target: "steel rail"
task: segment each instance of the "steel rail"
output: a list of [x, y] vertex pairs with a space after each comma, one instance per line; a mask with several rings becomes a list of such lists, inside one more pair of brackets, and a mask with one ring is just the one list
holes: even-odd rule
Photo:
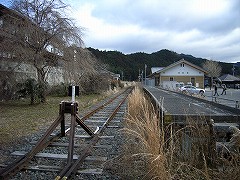
[[106, 120], [99, 130], [93, 137], [90, 144], [89, 145], [85, 147], [83, 151], [79, 157], [76, 161], [72, 163], [67, 165], [59, 174], [55, 179], [56, 180], [64, 179], [64, 180], [75, 174], [78, 168], [83, 162], [88, 155], [92, 152], [94, 146], [98, 141], [100, 139], [100, 135], [103, 133], [110, 121], [114, 118], [116, 114], [119, 110], [121, 106], [125, 101], [130, 93], [130, 91], [120, 102], [110, 115]]
[[105, 106], [109, 104], [118, 97], [122, 94], [129, 90], [129, 88], [132, 88], [130, 87], [128, 88], [120, 94], [117, 95], [112, 98], [108, 101], [102, 105], [100, 106], [88, 113], [83, 117], [80, 119], [83, 121], [87, 119], [92, 116], [92, 115], [100, 110]]
[[[49, 138], [52, 133], [60, 123], [64, 120], [64, 116], [62, 116], [62, 110], [60, 105], [59, 117], [58, 115], [58, 117], [52, 124], [49, 128], [32, 149], [32, 150], [22, 157], [19, 158], [9, 165], [0, 171], [0, 180], [5, 179], [7, 179], [26, 167], [31, 159], [39, 152], [41, 151], [54, 141], [61, 137], [61, 136], [63, 132], [59, 133], [54, 136], [50, 138]], [[80, 119], [77, 115], [77, 123], [83, 122], [83, 121], [87, 119], [95, 113], [102, 109], [105, 106], [109, 104], [122, 94], [126, 92], [129, 88], [126, 89], [126, 90], [115, 96], [103, 104], [93, 110], [85, 115], [81, 118]], [[71, 129], [70, 128], [66, 130], [64, 134], [68, 133]]]
[[[59, 116], [50, 127], [44, 135], [38, 142], [34, 148], [28, 153], [22, 157], [18, 159], [1, 171], [0, 172], [0, 179], [6, 179], [11, 176], [15, 174], [26, 166], [30, 159], [32, 159], [36, 153], [37, 154], [40, 151], [46, 147], [47, 147], [48, 143], [46, 143], [46, 138], [48, 138], [60, 122], [62, 118]], [[58, 135], [50, 139], [53, 140], [59, 136], [61, 135], [59, 133]]]

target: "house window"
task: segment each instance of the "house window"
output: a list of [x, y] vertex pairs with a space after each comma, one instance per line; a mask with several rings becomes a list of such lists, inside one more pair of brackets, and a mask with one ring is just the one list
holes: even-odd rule
[[184, 63], [181, 63], [180, 66], [183, 67], [184, 67]]
[[170, 81], [173, 81], [175, 79], [172, 77], [170, 77]]

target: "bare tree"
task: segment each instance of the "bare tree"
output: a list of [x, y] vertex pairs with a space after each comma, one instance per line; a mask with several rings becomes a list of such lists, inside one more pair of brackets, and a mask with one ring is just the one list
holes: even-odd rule
[[209, 75], [210, 75], [211, 79], [211, 83], [210, 88], [212, 87], [213, 83], [213, 77], [217, 77], [220, 76], [222, 69], [222, 68], [218, 62], [211, 60], [206, 60], [203, 64], [203, 66], [202, 64], [203, 69], [207, 70]]
[[70, 46], [67, 54], [64, 54], [72, 59], [72, 61], [64, 61], [64, 76], [65, 82], [67, 82], [69, 84], [79, 84], [80, 79], [82, 78], [86, 78], [90, 75], [97, 74], [97, 72], [94, 67], [96, 63], [96, 61], [94, 57], [92, 55], [87, 49], [79, 48], [75, 46]]
[[72, 84], [79, 85], [82, 92], [93, 92], [95, 93], [100, 91], [100, 90], [108, 88], [109, 75], [107, 76], [106, 74], [107, 70], [103, 66], [103, 65], [99, 63], [93, 54], [87, 49], [79, 48], [75, 46], [71, 46], [68, 51], [71, 54], [65, 54], [73, 59], [73, 61], [64, 61], [64, 81], [68, 83], [68, 84]]
[[47, 83], [46, 78], [48, 74], [52, 67], [58, 66], [60, 60], [69, 61], [73, 60], [73, 56], [66, 56], [66, 54], [70, 54], [74, 52], [70, 47], [73, 44], [78, 47], [81, 47], [83, 43], [81, 36], [82, 34], [82, 30], [75, 26], [74, 22], [70, 19], [65, 16], [64, 11], [68, 6], [60, 0], [13, 0], [12, 4], [12, 8], [26, 18], [21, 28], [21, 35], [17, 36], [22, 40], [24, 40], [26, 50], [25, 50], [30, 58], [24, 59], [34, 65], [37, 71], [37, 79], [42, 88], [41, 97], [41, 101], [44, 102], [46, 101], [46, 91]]

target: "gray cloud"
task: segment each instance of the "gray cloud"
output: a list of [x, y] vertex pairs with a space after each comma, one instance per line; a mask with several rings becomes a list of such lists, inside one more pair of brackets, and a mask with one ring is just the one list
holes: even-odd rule
[[[109, 23], [117, 25], [126, 23], [133, 24], [137, 24], [144, 28], [156, 29], [161, 30], [174, 29], [178, 31], [184, 31], [189, 29], [193, 29], [197, 28], [205, 33], [227, 32], [232, 29], [240, 26], [240, 12], [239, 14], [240, 0], [227, 1], [232, 4], [225, 4], [230, 6], [226, 8], [226, 11], [216, 14], [212, 14], [206, 10], [198, 13], [195, 13], [193, 8], [197, 8], [192, 5], [188, 6], [189, 2], [193, 1], [174, 1], [158, 1], [158, 3], [150, 3], [153, 1], [137, 1], [137, 3], [130, 1], [123, 1], [123, 3], [119, 3], [101, 4], [101, 7], [96, 7], [93, 12], [93, 15], [99, 18], [103, 19]], [[214, 11], [214, 8], [209, 10]]]
[[[169, 49], [179, 53], [192, 54], [193, 56], [206, 58], [228, 62], [235, 62], [240, 61], [240, 0], [219, 0], [217, 1], [211, 0], [144, 0], [70, 0], [67, 2], [73, 6], [73, 10], [71, 14], [77, 21], [79, 25], [87, 29], [85, 32], [84, 40], [87, 47], [110, 50], [117, 50], [126, 53], [142, 52], [151, 53], [163, 49]], [[9, 1], [4, 0], [4, 5]]]
[[[155, 0], [151, 1], [131, 1], [123, 0], [110, 3], [107, 1], [101, 1], [101, 7], [97, 5], [93, 11], [92, 15], [114, 26], [118, 26], [132, 24], [139, 26], [140, 29], [149, 31], [144, 34], [140, 33], [132, 34], [121, 36], [121, 35], [108, 45], [104, 43], [100, 45], [101, 47], [108, 46], [108, 49], [111, 48], [127, 53], [140, 51], [148, 53], [159, 50], [162, 48], [166, 48], [183, 53], [192, 54], [199, 57], [209, 58], [222, 61], [227, 61], [231, 62], [236, 61], [240, 61], [239, 57], [240, 41], [240, 1], [236, 0], [218, 2], [220, 1], [213, 1], [219, 3], [211, 7], [205, 7], [205, 3], [201, 4], [202, 1], [190, 1], [184, 0], [180, 1], [176, 0], [168, 1], [159, 1]], [[155, 32], [166, 34], [162, 36], [157, 36]]]

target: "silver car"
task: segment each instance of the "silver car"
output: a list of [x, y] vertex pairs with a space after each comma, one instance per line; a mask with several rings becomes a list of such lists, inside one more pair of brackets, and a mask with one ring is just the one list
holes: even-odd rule
[[181, 89], [180, 89], [182, 93], [184, 93], [197, 94], [204, 95], [205, 91], [204, 89], [198, 88], [194, 86], [190, 85], [186, 85], [186, 86], [181, 87]]

